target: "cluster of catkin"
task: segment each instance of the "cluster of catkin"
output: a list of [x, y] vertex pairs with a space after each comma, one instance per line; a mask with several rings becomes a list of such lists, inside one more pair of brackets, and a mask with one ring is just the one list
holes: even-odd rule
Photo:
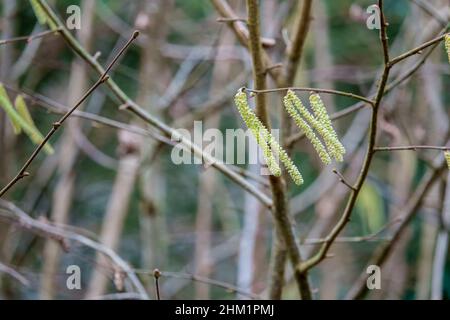
[[[319, 95], [314, 93], [310, 97], [310, 102], [313, 114], [309, 112], [302, 102], [295, 94], [292, 90], [289, 90], [283, 100], [286, 111], [293, 119], [297, 126], [303, 131], [314, 147], [320, 158], [325, 164], [329, 164], [332, 158], [342, 162], [345, 149], [339, 140], [323, 103]], [[258, 118], [248, 104], [247, 96], [244, 89], [240, 89], [235, 97], [235, 103], [242, 118], [255, 137], [258, 144], [261, 148], [269, 170], [274, 176], [281, 176], [281, 171], [277, 159], [282, 162], [296, 185], [303, 184], [303, 179], [301, 174], [298, 169], [285, 151]], [[316, 132], [322, 139], [317, 136]]]

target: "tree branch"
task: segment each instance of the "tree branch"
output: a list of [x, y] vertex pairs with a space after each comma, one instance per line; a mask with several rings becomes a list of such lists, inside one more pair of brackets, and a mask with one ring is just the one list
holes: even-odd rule
[[55, 30], [49, 30], [34, 34], [26, 36], [22, 36], [8, 39], [0, 40], [0, 46], [3, 45], [12, 43], [17, 42], [21, 42], [23, 41], [30, 42], [35, 39], [44, 37], [49, 35], [53, 35], [57, 34], [60, 30], [61, 29], [57, 29]]
[[446, 151], [450, 150], [450, 147], [431, 146], [425, 145], [413, 145], [411, 146], [404, 146], [384, 147], [375, 147], [373, 151], [376, 152], [384, 151], [388, 152], [395, 151], [403, 151], [407, 150], [411, 151], [424, 150], [435, 150]]
[[426, 42], [423, 44], [400, 55], [390, 60], [390, 66], [393, 66], [398, 63], [405, 59], [406, 59], [416, 54], [423, 52], [421, 51], [433, 45], [438, 43], [444, 39], [446, 35], [447, 34], [443, 34], [438, 37]]
[[58, 121], [54, 122], [50, 130], [25, 163], [17, 174], [5, 187], [1, 189], [0, 194], [0, 198], [15, 184], [20, 180], [30, 174], [27, 171], [28, 168], [46, 144], [72, 113], [86, 100], [94, 90], [103, 83], [109, 79], [108, 73], [117, 61], [119, 58], [137, 37], [139, 32], [135, 31], [132, 36], [113, 59], [112, 61], [102, 73], [100, 77], [97, 81], [79, 100], [76, 104], [61, 117]]
[[374, 101], [365, 97], [355, 94], [347, 92], [329, 89], [314, 88], [308, 87], [282, 87], [284, 88], [279, 88], [260, 90], [245, 88], [246, 91], [255, 93], [257, 94], [264, 93], [281, 92], [289, 90], [297, 91], [301, 92], [305, 92], [324, 93], [338, 95], [348, 97], [362, 101], [367, 103], [372, 106], [374, 105]]
[[317, 253], [303, 263], [299, 264], [297, 267], [300, 272], [305, 272], [321, 262], [326, 256], [331, 246], [338, 235], [342, 230], [350, 219], [351, 214], [355, 204], [369, 171], [370, 166], [373, 158], [377, 131], [377, 124], [379, 107], [380, 107], [391, 68], [389, 62], [389, 52], [386, 32], [387, 24], [385, 20], [383, 8], [383, 1], [379, 0], [381, 20], [380, 39], [382, 44], [384, 60], [384, 65], [383, 72], [375, 99], [370, 122], [369, 136], [369, 140], [367, 148], [366, 156], [356, 183], [353, 187], [349, 199], [342, 215], [337, 223], [326, 238], [327, 241], [323, 244]]

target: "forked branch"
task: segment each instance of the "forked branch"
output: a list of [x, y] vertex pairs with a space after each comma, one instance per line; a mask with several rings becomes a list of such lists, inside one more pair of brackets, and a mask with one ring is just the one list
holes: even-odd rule
[[6, 186], [1, 189], [0, 194], [0, 198], [20, 180], [25, 177], [29, 175], [28, 168], [38, 155], [45, 145], [56, 132], [63, 124], [67, 119], [102, 83], [106, 82], [109, 78], [108, 73], [119, 58], [131, 44], [138, 36], [140, 32], [135, 31], [131, 37], [127, 42], [117, 54], [101, 75], [94, 85], [84, 94], [74, 106], [69, 110], [57, 121], [53, 123], [52, 127], [41, 142], [35, 149], [31, 155], [16, 175]]

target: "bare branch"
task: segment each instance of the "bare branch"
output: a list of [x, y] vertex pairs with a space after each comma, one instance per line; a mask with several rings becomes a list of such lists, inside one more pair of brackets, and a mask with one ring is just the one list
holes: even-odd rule
[[98, 86], [105, 82], [109, 79], [108, 73], [117, 61], [119, 58], [137, 37], [139, 33], [136, 30], [131, 37], [114, 58], [101, 75], [97, 81], [80, 99], [76, 104], [61, 117], [58, 121], [54, 122], [50, 130], [25, 163], [17, 174], [5, 187], [1, 189], [0, 194], [0, 198], [15, 184], [20, 180], [30, 174], [26, 171], [33, 161], [44, 147], [45, 145], [56, 132], [73, 112], [83, 103]]

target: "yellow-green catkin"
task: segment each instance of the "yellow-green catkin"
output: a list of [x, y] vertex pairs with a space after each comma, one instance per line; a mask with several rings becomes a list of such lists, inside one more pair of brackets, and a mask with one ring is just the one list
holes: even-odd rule
[[444, 42], [448, 57], [448, 58], [450, 64], [450, 34], [447, 34], [446, 33]]
[[305, 133], [306, 137], [310, 140], [312, 144], [319, 156], [319, 157], [324, 164], [328, 164], [331, 163], [331, 159], [329, 155], [324, 146], [320, 140], [316, 135], [310, 125], [303, 119], [301, 117], [298, 113], [290, 95], [289, 94], [284, 97], [284, 104], [285, 108], [288, 113], [293, 119], [297, 126]]
[[[334, 157], [338, 157], [338, 153], [335, 149], [335, 147], [332, 141], [331, 136], [327, 130], [324, 127], [321, 122], [314, 118], [311, 114], [306, 108], [301, 101], [295, 94], [292, 90], [288, 90], [287, 94], [285, 98], [299, 111], [301, 116], [310, 124], [312, 128], [316, 130], [323, 139], [327, 148], [329, 153]], [[317, 142], [311, 141], [314, 146]], [[328, 163], [324, 161], [325, 164], [329, 164]], [[322, 157], [319, 152], [319, 156]]]
[[300, 185], [304, 182], [303, 178], [301, 174], [296, 166], [290, 158], [285, 150], [281, 147], [273, 136], [269, 133], [267, 129], [264, 128], [268, 141], [272, 149], [273, 150], [277, 153], [278, 157], [285, 167], [292, 179], [296, 185]]
[[[304, 131], [307, 137], [312, 143], [324, 163], [327, 164], [331, 163], [330, 155], [334, 157], [337, 161], [343, 161], [343, 154], [345, 153], [345, 149], [339, 141], [324, 107], [323, 103], [318, 95], [312, 97], [314, 108], [315, 117], [311, 114], [292, 90], [288, 90], [284, 100], [285, 107], [298, 126]], [[323, 152], [325, 150], [321, 142], [314, 133], [312, 129], [316, 130], [318, 134], [322, 137], [328, 151]], [[305, 126], [305, 122], [310, 125]], [[298, 114], [296, 110], [298, 110], [300, 114]]]
[[445, 159], [447, 163], [447, 164], [450, 171], [450, 151], [445, 151], [444, 154]]
[[295, 183], [299, 185], [303, 183], [303, 179], [301, 174], [298, 169], [282, 147], [278, 143], [275, 139], [257, 117], [248, 104], [246, 93], [242, 90], [239, 90], [235, 97], [235, 103], [242, 118], [255, 137], [258, 144], [261, 148], [269, 169], [272, 174], [276, 176], [281, 176], [281, 170], [277, 163], [274, 153], [275, 152], [280, 160], [284, 165]]
[[281, 170], [278, 165], [270, 147], [268, 143], [267, 138], [262, 125], [259, 120], [249, 106], [247, 101], [247, 97], [245, 93], [241, 90], [235, 95], [235, 103], [242, 118], [245, 123], [255, 137], [258, 144], [261, 148], [269, 170], [273, 175], [277, 176], [281, 176]]
[[309, 98], [310, 104], [317, 119], [322, 123], [326, 130], [328, 130], [331, 136], [332, 142], [334, 144], [335, 148], [339, 153], [340, 162], [342, 158], [346, 151], [344, 147], [338, 138], [337, 134], [332, 125], [331, 119], [329, 117], [327, 111], [323, 102], [321, 98], [317, 93], [312, 93]]

